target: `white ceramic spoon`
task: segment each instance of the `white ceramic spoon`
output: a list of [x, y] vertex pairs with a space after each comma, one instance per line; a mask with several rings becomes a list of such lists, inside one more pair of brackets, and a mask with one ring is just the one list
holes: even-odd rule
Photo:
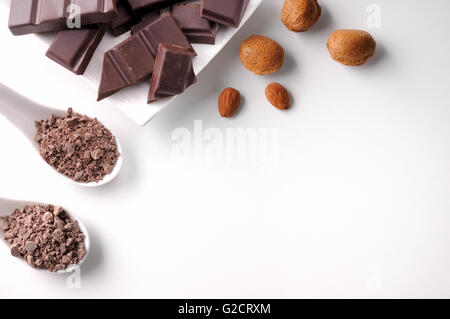
[[[20, 209], [26, 206], [37, 205], [45, 205], [37, 202], [27, 201], [23, 201], [13, 200], [7, 199], [0, 197], [0, 216], [2, 217], [11, 215], [15, 209]], [[73, 265], [64, 270], [60, 270], [55, 273], [60, 274], [71, 273], [75, 267], [80, 266], [86, 259], [89, 253], [90, 249], [90, 240], [89, 235], [86, 228], [79, 218], [64, 208], [64, 211], [69, 215], [71, 219], [77, 221], [81, 231], [82, 231], [85, 236], [85, 241], [84, 239], [86, 253], [84, 257], [79, 261], [77, 265]], [[3, 234], [0, 230], [0, 237], [2, 242], [9, 247], [8, 243], [4, 239]], [[30, 267], [23, 258], [17, 258], [17, 259], [21, 260], [24, 264]], [[35, 270], [44, 271], [46, 270], [37, 269]], [[16, 257], [11, 256], [11, 258], [16, 258]]]
[[[4, 85], [0, 83], [0, 113], [20, 130], [31, 143], [39, 155], [39, 145], [34, 139], [36, 130], [35, 127], [35, 121], [49, 119], [52, 114], [59, 116], [63, 116], [65, 111], [50, 108], [37, 103], [23, 96]], [[112, 172], [104, 177], [104, 179], [98, 182], [83, 183], [75, 181], [58, 172], [52, 168], [52, 171], [56, 172], [60, 176], [64, 177], [68, 181], [77, 185], [88, 187], [94, 187], [104, 185], [112, 181], [118, 174], [122, 165], [122, 155], [118, 159], [116, 164]], [[122, 150], [118, 138], [115, 137], [119, 153], [122, 154]]]

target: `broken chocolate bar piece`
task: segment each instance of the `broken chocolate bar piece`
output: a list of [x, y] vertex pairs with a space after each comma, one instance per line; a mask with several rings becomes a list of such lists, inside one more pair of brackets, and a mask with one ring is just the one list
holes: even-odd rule
[[143, 33], [138, 33], [128, 38], [112, 49], [106, 52], [104, 56], [102, 73], [98, 96], [99, 101], [115, 93], [121, 89], [138, 83], [150, 78], [154, 64], [154, 58], [153, 53], [148, 49], [146, 35]]
[[48, 57], [76, 74], [80, 75], [84, 73], [94, 53], [105, 33], [107, 28], [107, 24], [103, 24], [99, 25], [94, 25], [85, 27], [81, 29], [69, 29], [60, 31], [52, 43], [46, 55]]
[[116, 7], [116, 0], [55, 0], [11, 0], [9, 20], [9, 28], [14, 35], [21, 35], [33, 33], [62, 30], [68, 27], [68, 21], [74, 22], [71, 19], [73, 14], [77, 12], [75, 8], [79, 8], [79, 20], [82, 26], [87, 25], [109, 22], [117, 16]]
[[129, 4], [130, 7], [136, 12], [149, 12], [164, 8], [169, 6], [175, 3], [183, 1], [184, 0], [127, 0]]
[[239, 27], [240, 23], [249, 3], [249, 0], [202, 0], [201, 5], [201, 16], [209, 20], [214, 21], [227, 26], [235, 27], [235, 28]]
[[152, 78], [148, 100], [148, 103], [150, 103], [163, 98], [169, 97], [183, 93], [186, 89], [197, 81], [196, 76], [194, 72], [192, 63], [194, 56], [191, 51], [185, 48], [177, 46], [165, 44], [160, 44], [155, 62], [154, 70]]
[[192, 43], [211, 44], [215, 44], [216, 35], [219, 27], [217, 23], [213, 22], [201, 17], [201, 9], [200, 4], [180, 4], [172, 6], [171, 12], [173, 17], [188, 39]]
[[149, 78], [153, 70], [154, 60], [156, 56], [159, 44], [164, 43], [184, 47], [194, 55], [196, 54], [189, 42], [170, 14], [166, 14], [158, 19], [139, 32], [133, 35], [112, 49], [105, 53], [102, 73], [98, 96], [99, 101], [115, 93], [121, 89], [141, 82]]
[[138, 23], [131, 27], [131, 34], [134, 34], [140, 31], [146, 27], [150, 24], [158, 19], [161, 15], [161, 10], [157, 10], [157, 11], [146, 14], [142, 16], [142, 20]]
[[129, 7], [125, 0], [120, 0], [117, 4], [117, 11], [118, 15], [115, 19], [111, 21], [110, 26], [110, 30], [113, 35], [117, 37], [121, 35], [130, 30], [132, 26], [139, 22], [139, 20]]
[[140, 31], [146, 34], [146, 39], [148, 39], [148, 45], [155, 58], [158, 50], [159, 44], [163, 43], [168, 44], [175, 45], [189, 49], [195, 56], [197, 55], [195, 51], [186, 37], [180, 28], [175, 21], [170, 13], [168, 13], [163, 15]]

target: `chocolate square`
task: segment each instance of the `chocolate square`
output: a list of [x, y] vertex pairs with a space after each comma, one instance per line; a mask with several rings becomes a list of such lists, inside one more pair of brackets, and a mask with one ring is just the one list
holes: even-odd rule
[[186, 89], [197, 81], [193, 68], [193, 64], [192, 63], [194, 56], [191, 51], [185, 48], [177, 46], [165, 44], [160, 44], [155, 62], [154, 70], [152, 78], [148, 100], [148, 103], [150, 103], [163, 98], [169, 97], [183, 93]]
[[107, 28], [107, 24], [103, 24], [101, 25], [94, 25], [82, 28], [83, 29], [69, 29], [61, 31], [57, 35], [48, 50], [46, 56], [68, 69], [76, 74], [80, 75], [84, 73], [94, 53], [105, 33]]

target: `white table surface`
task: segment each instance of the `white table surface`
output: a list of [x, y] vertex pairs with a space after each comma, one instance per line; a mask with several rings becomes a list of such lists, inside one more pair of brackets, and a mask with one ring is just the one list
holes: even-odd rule
[[[199, 83], [143, 128], [126, 119], [117, 109], [97, 104], [82, 82], [69, 88], [63, 84], [42, 103], [73, 106], [77, 111], [98, 117], [120, 138], [124, 153], [124, 168], [115, 182], [100, 189], [86, 189], [63, 183], [52, 174], [18, 131], [0, 116], [0, 196], [22, 199], [30, 199], [63, 205], [79, 215], [89, 228], [92, 241], [92, 252], [81, 271], [81, 288], [67, 288], [66, 276], [39, 273], [17, 262], [4, 247], [0, 247], [0, 297], [82, 298], [99, 297], [197, 298], [236, 297], [270, 298], [361, 297], [450, 297], [450, 117], [449, 0], [321, 0], [323, 15], [317, 26], [305, 34], [288, 32], [279, 20], [282, 0], [270, 0], [265, 2], [227, 47], [199, 77]], [[211, 163], [206, 156], [198, 155], [189, 161], [177, 159], [171, 152], [179, 144], [170, 137], [176, 128], [186, 128], [193, 133], [194, 120], [201, 120], [204, 129], [216, 128], [224, 134], [227, 128], [275, 129], [279, 137], [274, 161], [251, 160]], [[330, 59], [326, 47], [328, 36], [336, 28], [359, 28], [371, 31], [378, 44], [377, 54], [366, 66], [359, 68], [344, 67]], [[251, 34], [267, 34], [285, 47], [287, 58], [283, 70], [273, 75], [258, 78], [241, 66], [238, 56], [239, 43]], [[216, 105], [217, 95], [228, 85], [240, 90], [245, 98], [242, 108], [233, 120], [219, 118]], [[264, 88], [271, 80], [283, 83], [295, 97], [292, 109], [286, 112], [277, 111], [265, 101]], [[381, 28], [367, 28], [368, 4], [377, 4], [381, 10]]]

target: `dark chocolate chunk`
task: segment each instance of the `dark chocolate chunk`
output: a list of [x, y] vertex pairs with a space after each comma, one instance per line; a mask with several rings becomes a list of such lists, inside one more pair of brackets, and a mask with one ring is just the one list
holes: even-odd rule
[[145, 32], [149, 41], [149, 46], [151, 51], [155, 57], [157, 53], [159, 44], [163, 43], [168, 44], [175, 45], [189, 49], [195, 56], [197, 55], [190, 43], [184, 34], [175, 21], [170, 13], [166, 13], [150, 24], [139, 32]]
[[217, 23], [213, 22], [201, 17], [201, 9], [200, 4], [180, 4], [172, 6], [171, 12], [173, 17], [188, 39], [192, 43], [211, 44], [215, 44], [216, 35], [219, 27]]
[[153, 69], [154, 61], [154, 57], [147, 45], [147, 40], [144, 33], [140, 32], [128, 38], [112, 49], [106, 52], [104, 56], [102, 73], [98, 96], [99, 101], [115, 93], [121, 89], [138, 83], [150, 78]]
[[196, 54], [189, 42], [170, 14], [166, 14], [155, 21], [139, 32], [133, 35], [112, 49], [105, 53], [102, 74], [98, 96], [98, 100], [103, 99], [115, 93], [121, 89], [141, 82], [149, 78], [153, 70], [154, 62], [157, 52], [159, 44], [163, 43], [175, 45], [185, 48], [195, 55]]
[[161, 15], [161, 10], [157, 10], [157, 11], [149, 13], [142, 15], [141, 21], [133, 26], [132, 28], [131, 26], [131, 34], [134, 34], [140, 31], [146, 27], [150, 24], [158, 19]]
[[131, 8], [136, 12], [144, 12], [142, 11], [149, 12], [154, 11], [162, 8], [167, 7], [175, 3], [183, 1], [184, 0], [127, 0]]
[[68, 27], [67, 23], [70, 13], [68, 9], [70, 4], [78, 5], [80, 9], [80, 21], [82, 26], [87, 25], [109, 22], [117, 16], [116, 7], [116, 0], [22, 0], [11, 0], [9, 20], [9, 28], [14, 35], [21, 35], [33, 33], [62, 30]]
[[118, 15], [115, 19], [111, 21], [110, 25], [110, 29], [111, 33], [115, 36], [119, 36], [130, 30], [132, 26], [139, 22], [139, 20], [129, 7], [125, 0], [119, 0], [117, 4], [117, 9]]
[[160, 44], [155, 62], [148, 100], [148, 104], [162, 98], [169, 97], [183, 93], [186, 89], [197, 81], [193, 68], [192, 62], [194, 57], [193, 53], [189, 50], [185, 48], [177, 46], [165, 44]]
[[76, 74], [80, 75], [84, 73], [94, 53], [105, 33], [107, 28], [107, 24], [103, 24], [99, 25], [94, 25], [82, 28], [83, 29], [69, 29], [60, 31], [52, 43], [46, 55], [48, 57]]
[[201, 5], [202, 17], [212, 21], [218, 22], [218, 23], [236, 28], [239, 27], [240, 23], [249, 3], [249, 0], [202, 0]]

